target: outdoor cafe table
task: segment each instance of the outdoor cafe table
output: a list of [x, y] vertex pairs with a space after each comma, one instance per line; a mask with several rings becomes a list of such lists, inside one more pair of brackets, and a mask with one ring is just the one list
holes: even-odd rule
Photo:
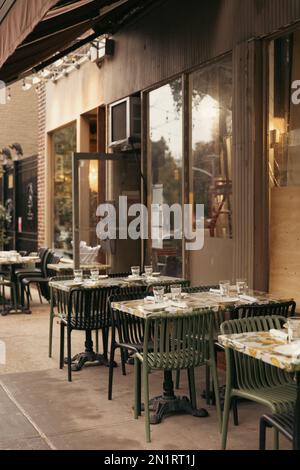
[[226, 348], [230, 348], [244, 354], [266, 363], [284, 370], [287, 372], [295, 375], [296, 387], [295, 419], [294, 426], [294, 439], [293, 446], [294, 450], [300, 450], [300, 354], [296, 356], [287, 356], [277, 351], [276, 348], [285, 344], [286, 342], [273, 336], [268, 332], [250, 332], [246, 333], [227, 335], [220, 335], [218, 338], [219, 342]]
[[[119, 288], [126, 287], [146, 286], [150, 287], [154, 285], [162, 285], [169, 286], [173, 284], [177, 284], [185, 281], [182, 279], [166, 276], [152, 277], [146, 278], [145, 276], [141, 276], [135, 279], [127, 277], [111, 278], [108, 276], [95, 282], [85, 279], [80, 285], [71, 280], [55, 281], [55, 278], [49, 283], [50, 289], [57, 289], [67, 293], [70, 293], [74, 288], [79, 289], [87, 289], [113, 287]], [[72, 370], [79, 371], [83, 368], [86, 363], [98, 363], [98, 365], [108, 365], [107, 361], [101, 354], [97, 354], [93, 349], [93, 343], [90, 331], [86, 331], [85, 351], [76, 355], [72, 359]], [[51, 304], [51, 309], [54, 307]]]
[[[48, 264], [47, 267], [50, 270], [58, 273], [62, 275], [65, 275], [72, 274], [74, 270], [74, 262], [70, 261], [72, 262], [65, 263], [67, 262], [61, 262], [57, 264]], [[106, 271], [112, 267], [108, 264], [94, 263], [92, 264], [81, 265], [80, 268], [84, 271], [89, 271], [92, 269], [97, 269], [100, 271]]]
[[[34, 265], [39, 262], [40, 262], [40, 258], [37, 256], [18, 256], [4, 257], [0, 255], [0, 266], [6, 266], [9, 270], [9, 276], [11, 284], [16, 282], [15, 276], [15, 272], [16, 268], [20, 268], [21, 266]], [[27, 311], [24, 307], [20, 305], [19, 291], [17, 286], [15, 290], [17, 298], [16, 302], [18, 310]]]
[[[204, 417], [208, 415], [206, 410], [202, 409], [197, 410], [193, 408], [190, 401], [185, 397], [177, 397], [174, 392], [174, 385], [172, 375], [172, 371], [164, 371], [163, 396], [156, 397], [151, 400], [151, 407], [154, 412], [151, 417], [151, 424], [158, 424], [162, 421], [163, 417], [167, 415], [171, 412], [184, 412], [197, 417]], [[235, 306], [248, 304], [244, 300], [240, 300], [237, 295], [230, 297], [223, 297], [212, 292], [201, 292], [197, 293], [185, 294], [181, 301], [185, 304], [185, 308], [177, 308], [178, 315], [185, 312], [202, 309], [209, 309], [218, 312], [221, 310], [225, 312], [230, 316], [230, 312]], [[132, 315], [141, 318], [145, 318], [150, 314], [148, 310], [144, 309], [146, 304], [139, 300], [132, 300], [119, 303], [113, 303], [112, 307], [122, 313]], [[269, 294], [256, 291], [249, 291], [249, 295], [255, 297], [257, 304], [265, 304], [273, 302], [279, 302], [280, 296], [275, 297]], [[176, 303], [172, 303], [172, 310], [176, 312]]]

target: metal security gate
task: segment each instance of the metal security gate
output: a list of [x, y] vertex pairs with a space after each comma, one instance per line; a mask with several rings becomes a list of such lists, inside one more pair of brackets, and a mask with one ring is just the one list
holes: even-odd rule
[[8, 227], [7, 233], [9, 240], [8, 249], [15, 249], [19, 251], [23, 251], [32, 252], [37, 250], [38, 240], [37, 230], [38, 228], [37, 183], [37, 156], [33, 156], [20, 161], [14, 162], [12, 166], [5, 168], [5, 172], [3, 176], [3, 195], [2, 199], [4, 204], [11, 216], [11, 222]]

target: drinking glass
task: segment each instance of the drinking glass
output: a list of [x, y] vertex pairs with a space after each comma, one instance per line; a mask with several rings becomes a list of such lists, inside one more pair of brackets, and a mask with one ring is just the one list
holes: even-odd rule
[[151, 277], [153, 272], [153, 267], [151, 266], [145, 266], [145, 269], [144, 267], [146, 277]]
[[171, 299], [175, 301], [180, 300], [182, 291], [182, 289], [180, 285], [173, 285], [175, 286], [171, 286]]
[[82, 282], [83, 280], [83, 270], [79, 270], [81, 269], [77, 270], [74, 270], [74, 281], [78, 282]]
[[237, 279], [236, 283], [237, 293], [240, 294], [245, 294], [247, 293], [247, 289], [248, 287], [246, 279]]
[[287, 319], [288, 333], [288, 337], [289, 343], [293, 342], [294, 341], [300, 341], [300, 317], [291, 317]]
[[230, 286], [230, 281], [228, 280], [224, 280], [226, 281], [221, 281], [219, 282], [220, 292], [221, 296], [229, 296]]
[[155, 302], [158, 303], [163, 302], [164, 298], [165, 288], [162, 286], [155, 286], [157, 287], [153, 287], [153, 291]]
[[140, 275], [140, 267], [138, 266], [135, 266], [131, 267], [132, 276], [137, 277], [141, 276]]
[[95, 269], [94, 269], [90, 271], [90, 277], [92, 281], [98, 281], [99, 279], [99, 270]]

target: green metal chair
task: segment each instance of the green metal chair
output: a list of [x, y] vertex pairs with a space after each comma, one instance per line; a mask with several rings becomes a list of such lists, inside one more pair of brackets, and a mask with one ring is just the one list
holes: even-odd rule
[[[215, 389], [217, 410], [220, 426], [221, 424], [221, 412], [219, 396], [218, 381], [215, 363], [213, 341], [213, 312], [209, 310], [203, 310], [190, 313], [177, 314], [165, 313], [149, 315], [145, 320], [145, 326], [143, 350], [135, 354], [135, 408], [134, 415], [137, 420], [141, 409], [141, 366], [143, 379], [144, 393], [146, 441], [151, 442], [150, 427], [149, 394], [149, 384], [148, 377], [152, 370], [170, 371], [175, 370], [188, 370], [191, 400], [193, 407], [197, 407], [194, 374], [194, 369], [209, 362], [211, 367]], [[209, 355], [207, 345], [208, 337], [209, 339]]]
[[[209, 292], [211, 288], [212, 289], [218, 289], [220, 285], [208, 285], [204, 286], [195, 286], [191, 287], [187, 286], [183, 288], [183, 292], [186, 293], [191, 294], [196, 293]], [[206, 385], [204, 394], [206, 398], [207, 402], [207, 404], [210, 404], [210, 373], [208, 365], [206, 368]], [[178, 370], [176, 374], [176, 389], [180, 389], [180, 370]]]
[[[262, 404], [269, 407], [273, 413], [293, 412], [296, 395], [296, 386], [291, 376], [282, 370], [239, 352], [226, 347], [226, 384], [225, 399], [221, 442], [222, 450], [226, 448], [228, 429], [228, 425], [231, 400], [236, 397], [239, 397]], [[281, 329], [286, 320], [283, 316], [260, 316], [258, 317], [246, 318], [227, 321], [221, 325], [221, 334], [237, 334], [245, 332], [268, 331], [271, 329]], [[278, 433], [274, 433], [274, 447], [278, 449]]]
[[[50, 313], [49, 336], [49, 358], [52, 358], [53, 334], [53, 325], [55, 317], [60, 318], [63, 316], [67, 317], [68, 299], [68, 293], [51, 287], [50, 290]], [[64, 281], [73, 280], [75, 276], [71, 275], [69, 276], [56, 276], [51, 280], [58, 281]]]
[[[111, 320], [108, 309], [108, 299], [117, 291], [114, 286], [95, 288], [73, 289], [68, 293], [67, 304], [67, 315], [63, 314], [60, 318], [61, 331], [60, 346], [60, 368], [64, 368], [64, 338], [65, 328], [67, 331], [67, 351], [68, 379], [70, 383], [72, 380], [72, 367], [71, 344], [71, 335], [73, 330], [81, 331], [85, 331], [86, 335], [86, 343], [92, 344], [91, 336], [93, 331], [97, 331], [101, 330], [103, 335], [103, 356], [107, 361], [108, 349], [108, 339], [109, 329], [111, 325]], [[64, 307], [65, 309], [65, 297], [63, 300]]]
[[109, 308], [111, 319], [112, 327], [109, 371], [108, 392], [108, 400], [112, 400], [113, 382], [115, 351], [119, 348], [121, 353], [122, 374], [126, 376], [126, 370], [125, 363], [129, 353], [134, 353], [143, 349], [144, 329], [144, 319], [112, 309], [111, 304], [115, 302], [121, 303], [122, 302], [141, 299], [141, 301], [146, 297], [147, 293], [144, 287], [138, 288], [123, 288], [115, 295], [110, 297], [109, 302]]

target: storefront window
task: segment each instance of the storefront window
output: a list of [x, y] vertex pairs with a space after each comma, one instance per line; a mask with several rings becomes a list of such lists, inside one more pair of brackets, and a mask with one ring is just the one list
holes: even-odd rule
[[271, 42], [269, 53], [270, 67], [269, 90], [269, 170], [271, 187], [300, 186], [300, 32], [288, 35]]
[[[183, 121], [182, 112], [182, 80], [178, 79], [149, 93], [149, 147], [151, 166], [152, 202], [156, 207], [159, 212], [163, 204], [167, 204], [170, 208], [173, 204], [181, 204], [182, 200], [182, 125]], [[161, 232], [161, 238], [156, 240], [152, 240], [152, 260], [157, 269], [166, 275], [178, 276], [182, 276], [182, 240], [176, 239], [174, 219], [171, 218], [170, 228], [169, 233]], [[158, 231], [161, 227], [157, 227]]]
[[61, 250], [66, 254], [72, 254], [72, 169], [72, 155], [76, 150], [76, 126], [73, 124], [53, 132], [52, 137], [54, 169], [54, 205], [53, 244], [55, 249]]
[[205, 204], [205, 226], [207, 235], [211, 237], [232, 238], [232, 170], [231, 166], [232, 158], [232, 58], [229, 57], [191, 74], [190, 79], [192, 121], [191, 140], [190, 187], [191, 204]]

